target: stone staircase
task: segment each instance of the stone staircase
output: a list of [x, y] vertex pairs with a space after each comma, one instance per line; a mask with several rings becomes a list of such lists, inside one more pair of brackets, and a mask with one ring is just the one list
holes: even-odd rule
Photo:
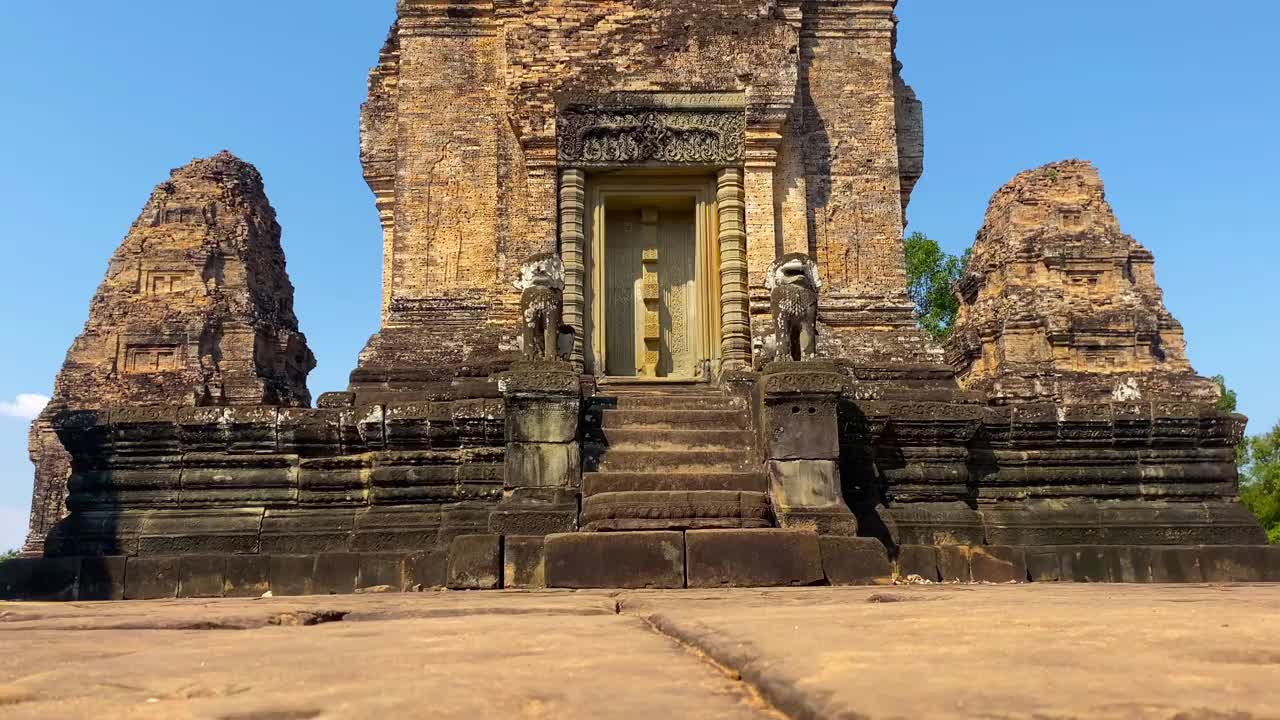
[[775, 526], [767, 492], [767, 480], [751, 427], [750, 411], [743, 400], [729, 397], [717, 388], [699, 385], [649, 384], [614, 387], [590, 400], [586, 416], [581, 526], [584, 531], [601, 531], [766, 528]]

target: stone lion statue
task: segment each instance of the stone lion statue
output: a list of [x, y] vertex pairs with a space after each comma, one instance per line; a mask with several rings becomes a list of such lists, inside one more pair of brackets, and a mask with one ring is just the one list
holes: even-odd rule
[[801, 361], [813, 359], [816, 355], [818, 296], [820, 285], [816, 265], [808, 255], [801, 253], [792, 253], [780, 257], [770, 266], [766, 280], [766, 288], [770, 290], [771, 308], [774, 330], [772, 353], [773, 359]]
[[[572, 329], [562, 326], [563, 296], [565, 273], [562, 259], [556, 253], [542, 253], [528, 258], [521, 266], [519, 279], [514, 285], [521, 293], [522, 348], [524, 357], [528, 359], [554, 360], [566, 357], [573, 347]], [[570, 338], [564, 338], [567, 329]]]

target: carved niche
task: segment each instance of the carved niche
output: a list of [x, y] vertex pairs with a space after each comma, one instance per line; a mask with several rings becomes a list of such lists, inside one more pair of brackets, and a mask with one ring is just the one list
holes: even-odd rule
[[700, 166], [740, 164], [744, 156], [746, 121], [744, 109], [731, 107], [691, 108], [662, 107], [657, 104], [637, 103], [631, 106], [571, 105], [561, 109], [557, 121], [558, 156], [561, 163], [578, 167], [593, 167], [651, 163]]

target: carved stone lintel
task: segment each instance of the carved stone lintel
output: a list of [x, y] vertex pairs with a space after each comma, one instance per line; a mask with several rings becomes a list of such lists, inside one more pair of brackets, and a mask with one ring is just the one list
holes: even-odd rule
[[679, 110], [614, 107], [608, 108], [570, 107], [559, 112], [557, 133], [560, 163], [589, 167], [605, 167], [630, 164], [655, 163], [677, 165], [734, 165], [742, 163], [745, 146], [746, 118], [742, 110]]

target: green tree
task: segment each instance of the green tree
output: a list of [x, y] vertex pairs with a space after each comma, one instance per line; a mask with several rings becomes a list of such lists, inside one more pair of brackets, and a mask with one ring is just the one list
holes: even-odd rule
[[1236, 413], [1238, 400], [1237, 394], [1234, 390], [1229, 388], [1223, 375], [1216, 375], [1212, 379], [1218, 386], [1222, 394], [1216, 404], [1218, 409], [1228, 413]]
[[969, 250], [960, 259], [942, 250], [938, 243], [922, 233], [917, 232], [905, 239], [905, 255], [909, 294], [916, 307], [920, 325], [936, 340], [942, 340], [949, 335], [959, 309], [959, 302], [953, 291], [953, 286], [959, 279], [969, 258]]
[[0, 554], [0, 565], [10, 560], [15, 559], [20, 556], [18, 550], [9, 550]]
[[1241, 498], [1246, 507], [1259, 519], [1271, 543], [1280, 544], [1280, 421], [1269, 433], [1248, 438], [1244, 440], [1241, 467]]

